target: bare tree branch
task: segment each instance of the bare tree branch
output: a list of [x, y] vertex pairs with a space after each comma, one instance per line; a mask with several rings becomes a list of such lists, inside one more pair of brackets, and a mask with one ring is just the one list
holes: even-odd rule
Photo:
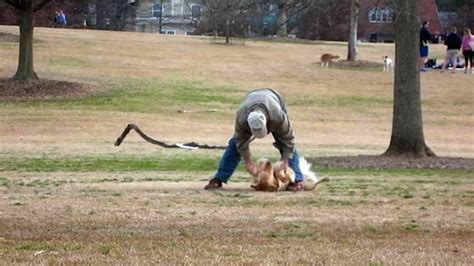
[[128, 124], [127, 126], [121, 135], [117, 139], [115, 143], [115, 146], [119, 146], [132, 129], [136, 131], [144, 140], [152, 144], [158, 145], [165, 148], [171, 148], [194, 149], [198, 148], [203, 149], [224, 149], [227, 147], [225, 146], [217, 145], [199, 144], [195, 142], [191, 142], [182, 144], [181, 143], [173, 144], [168, 144], [164, 142], [154, 139], [145, 134], [142, 130], [140, 130], [138, 126], [134, 124]]
[[300, 16], [309, 10], [310, 8], [315, 6], [316, 1], [314, 0], [310, 0], [306, 1], [294, 1], [287, 3], [286, 4], [286, 10], [294, 9], [293, 10], [295, 11], [290, 15], [288, 15], [286, 20], [283, 21], [279, 24], [277, 24], [277, 29], [278, 29], [284, 25], [286, 25], [288, 22], [297, 17]]
[[11, 5], [12, 6], [17, 9], [20, 9], [24, 10], [25, 8], [20, 2], [19, 0], [5, 0], [6, 3]]
[[50, 2], [52, 1], [50, 0], [44, 0], [42, 1], [34, 7], [33, 11], [35, 12], [43, 8], [44, 6]]

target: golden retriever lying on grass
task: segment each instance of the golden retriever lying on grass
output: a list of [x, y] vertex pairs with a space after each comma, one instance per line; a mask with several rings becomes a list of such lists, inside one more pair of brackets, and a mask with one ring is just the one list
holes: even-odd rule
[[[295, 181], [295, 173], [290, 167], [286, 173], [282, 170], [276, 171], [273, 169], [280, 169], [281, 161], [277, 162], [274, 166], [268, 159], [259, 159], [256, 164], [256, 172], [253, 178], [253, 183], [251, 187], [258, 191], [265, 191], [269, 192], [282, 191], [286, 191], [289, 184]], [[326, 177], [319, 179], [310, 168], [311, 166], [302, 156], [299, 160], [299, 165], [304, 177], [303, 186], [303, 190], [307, 191], [314, 190], [317, 186], [319, 184], [330, 180]]]

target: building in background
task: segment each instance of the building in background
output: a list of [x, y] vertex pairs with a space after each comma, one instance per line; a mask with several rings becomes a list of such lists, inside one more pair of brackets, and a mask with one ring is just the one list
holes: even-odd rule
[[[189, 35], [195, 34], [198, 29], [204, 34], [214, 32], [218, 35], [222, 35], [226, 32], [225, 22], [218, 21], [219, 17], [232, 17], [230, 24], [232, 31], [238, 34], [248, 36], [263, 36], [276, 34], [278, 9], [272, 1], [258, 1], [245, 10], [239, 10], [238, 15], [226, 16], [225, 6], [235, 1], [213, 0], [220, 5], [215, 20], [210, 19], [210, 9], [202, 5], [205, 1], [197, 0], [51, 0], [53, 1], [35, 14], [36, 26], [45, 27], [54, 27], [53, 19], [56, 9], [63, 9], [68, 18], [68, 28], [80, 28], [114, 30], [124, 30], [142, 32]], [[320, 1], [318, 5], [300, 14], [292, 14], [293, 10], [289, 10], [290, 19], [287, 26], [289, 34], [296, 34], [299, 38], [325, 40], [347, 40], [350, 0], [341, 1]], [[360, 0], [358, 39], [362, 41], [381, 42], [391, 42], [395, 40], [393, 25], [394, 13], [393, 0]], [[455, 0], [448, 2], [440, 14], [435, 0], [417, 0], [420, 4], [420, 19], [430, 21], [430, 31], [436, 35], [442, 36], [448, 27], [457, 26], [459, 30], [465, 27], [472, 27], [472, 6], [474, 2]], [[18, 25], [18, 12], [4, 1], [0, 0], [0, 24], [11, 25]]]
[[202, 7], [197, 0], [192, 1], [186, 0], [140, 0], [136, 6], [135, 31], [167, 34], [172, 35], [191, 35], [195, 33], [201, 19], [202, 11]]
[[[361, 0], [360, 5], [358, 36], [359, 40], [370, 42], [394, 42], [395, 40], [393, 22], [395, 18], [394, 13], [393, 1], [389, 0], [374, 1], [372, 0]], [[429, 30], [435, 37], [434, 41], [437, 42], [437, 37], [443, 34], [444, 30], [440, 22], [437, 5], [435, 0], [419, 0], [419, 14], [421, 21], [429, 21], [430, 25]]]

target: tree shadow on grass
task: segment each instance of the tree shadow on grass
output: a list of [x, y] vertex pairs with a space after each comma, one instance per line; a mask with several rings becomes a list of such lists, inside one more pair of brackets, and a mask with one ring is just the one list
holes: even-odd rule
[[474, 170], [474, 158], [440, 157], [412, 158], [371, 155], [360, 155], [358, 156], [344, 156], [320, 157], [306, 158], [309, 162], [316, 166], [321, 166], [331, 168], [355, 168], [378, 169], [449, 169], [470, 170]]
[[9, 100], [27, 100], [44, 99], [67, 98], [72, 98], [84, 96], [93, 89], [93, 85], [74, 82], [54, 80], [42, 79], [27, 82], [15, 81], [5, 78], [0, 78], [0, 99]]
[[[18, 34], [14, 34], [10, 33], [0, 32], [0, 42], [13, 43], [19, 43], [20, 39], [20, 35]], [[41, 43], [41, 41], [37, 39], [34, 39], [33, 42], [36, 43]]]

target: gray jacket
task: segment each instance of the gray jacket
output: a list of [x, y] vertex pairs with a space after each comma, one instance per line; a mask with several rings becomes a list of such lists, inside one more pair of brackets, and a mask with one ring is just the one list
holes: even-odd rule
[[267, 131], [273, 134], [275, 141], [274, 145], [282, 154], [282, 159], [291, 159], [293, 155], [295, 147], [293, 131], [290, 124], [286, 111], [286, 107], [282, 97], [279, 93], [271, 89], [257, 89], [249, 92], [245, 97], [237, 112], [235, 124], [235, 131], [234, 136], [239, 154], [245, 159], [250, 159], [251, 156], [249, 148], [250, 140], [252, 135], [247, 120], [249, 113], [255, 110], [261, 110], [266, 115], [267, 121]]

